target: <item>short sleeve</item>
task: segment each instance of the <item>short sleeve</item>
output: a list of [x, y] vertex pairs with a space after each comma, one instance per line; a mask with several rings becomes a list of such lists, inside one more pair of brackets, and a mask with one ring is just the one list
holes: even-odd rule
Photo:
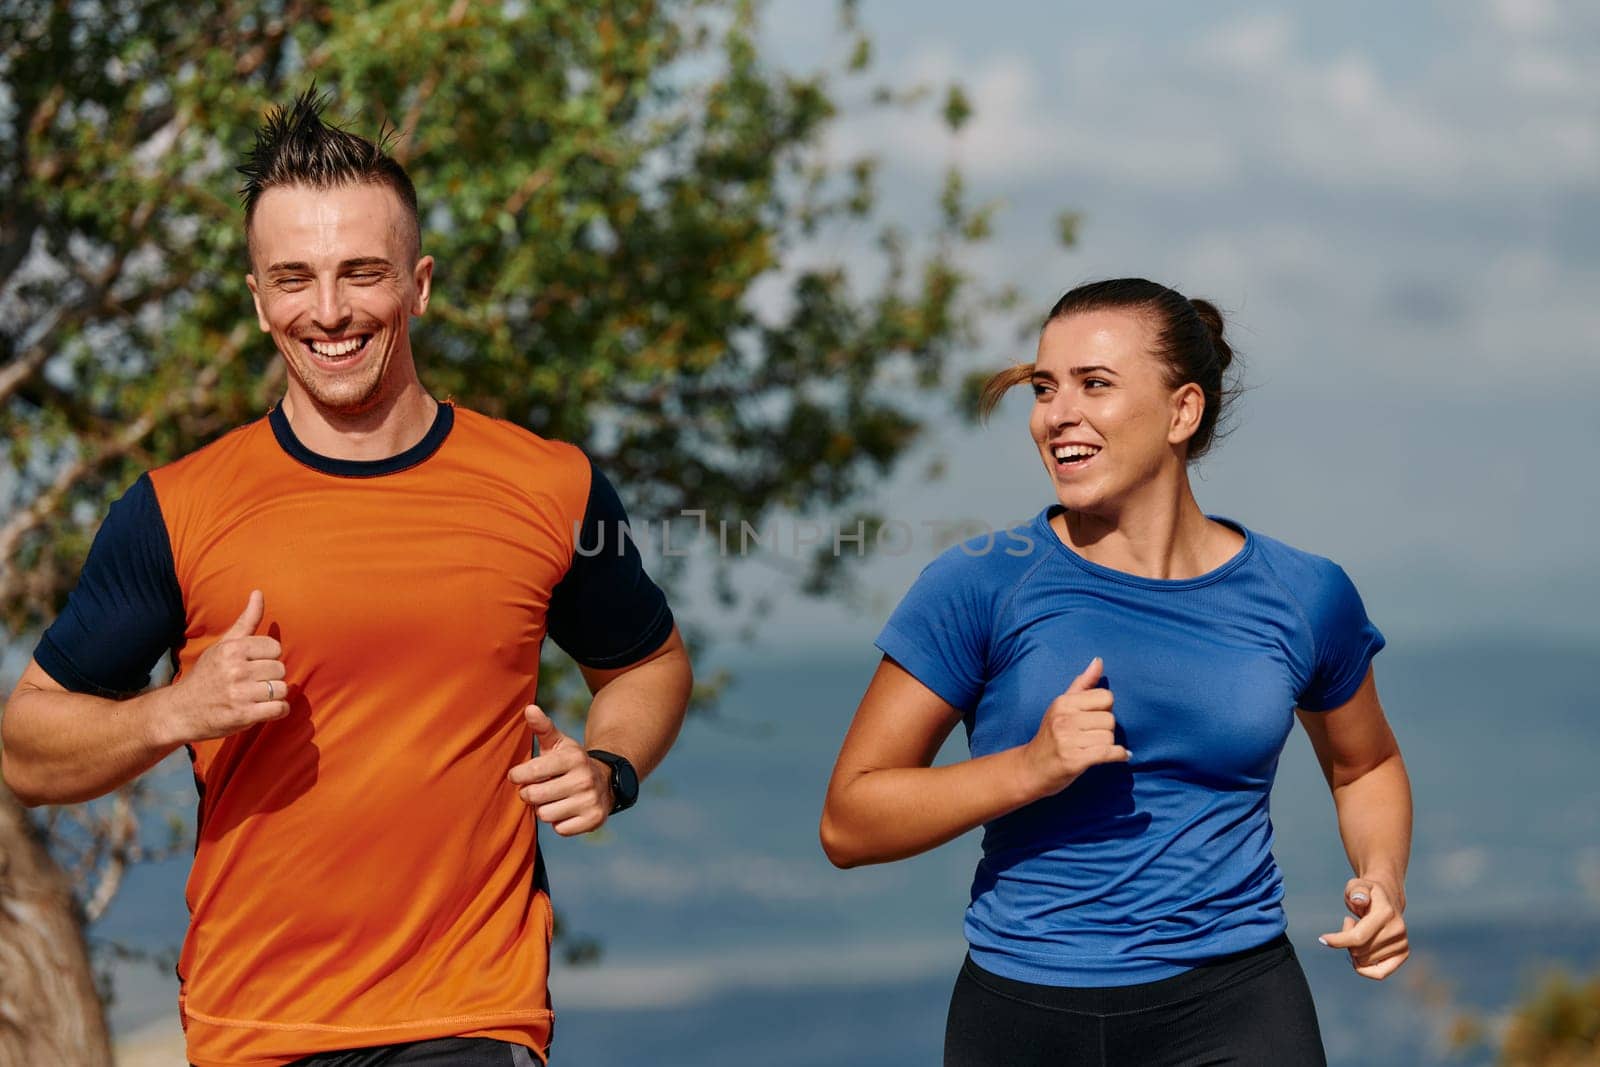
[[1385, 645], [1385, 638], [1368, 617], [1358, 592], [1346, 572], [1335, 564], [1328, 563], [1306, 606], [1316, 650], [1312, 676], [1297, 700], [1298, 706], [1308, 711], [1327, 711], [1341, 706], [1353, 697], [1365, 679], [1373, 658]]
[[925, 568], [890, 617], [875, 642], [878, 648], [944, 701], [966, 714], [975, 708], [985, 685], [989, 630], [993, 619], [976, 560], [957, 548], [936, 559]]
[[595, 669], [614, 669], [631, 665], [658, 649], [670, 636], [674, 622], [664, 594], [645, 571], [636, 545], [629, 534], [626, 512], [613, 486], [591, 462], [590, 490], [570, 569], [553, 592], [547, 618], [548, 634], [576, 662]]
[[94, 540], [78, 582], [59, 618], [44, 632], [33, 657], [54, 680], [70, 691], [113, 697], [133, 696], [149, 684], [151, 671], [163, 655], [178, 647], [184, 639], [185, 615], [168, 534], [151, 480], [146, 473], [111, 507]]

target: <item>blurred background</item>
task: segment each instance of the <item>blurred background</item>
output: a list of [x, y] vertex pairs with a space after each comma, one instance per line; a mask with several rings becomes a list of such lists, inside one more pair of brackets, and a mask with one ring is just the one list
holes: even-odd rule
[[[1145, 275], [1221, 306], [1244, 371], [1231, 434], [1194, 473], [1203, 508], [1342, 563], [1390, 641], [1374, 668], [1416, 790], [1416, 841], [1408, 890], [1413, 959], [1389, 982], [1369, 983], [1314, 938], [1339, 926], [1347, 870], [1325, 785], [1299, 732], [1283, 756], [1273, 813], [1293, 942], [1313, 982], [1331, 1064], [1600, 1063], [1600, 985], [1550, 977], [1600, 971], [1600, 719], [1596, 715], [1600, 404], [1600, 10], [1583, 2], [1079, 4], [773, 0], [769, 3], [241, 5], [190, 26], [163, 4], [130, 4], [120, 25], [72, 5], [24, 4], [6, 16], [0, 106], [8, 124], [4, 219], [0, 306], [8, 467], [1, 471], [8, 687], [64, 593], [107, 501], [143, 469], [261, 411], [281, 389], [269, 343], [249, 323], [230, 166], [262, 108], [318, 79], [360, 133], [390, 120], [424, 202], [442, 300], [417, 328], [419, 363], [430, 387], [590, 447], [646, 528], [672, 524], [675, 551], [648, 555], [696, 635], [702, 707], [635, 809], [593, 840], [545, 842], [566, 957], [553, 977], [556, 1064], [937, 1063], [977, 839], [885, 868], [833, 871], [815, 841], [822, 786], [877, 657], [871, 639], [918, 569], [958, 536], [1029, 517], [1051, 500], [1016, 395], [983, 427], [968, 417], [973, 376], [1030, 358], [1037, 321], [1064, 289], [1098, 277]], [[171, 955], [182, 936], [187, 767], [168, 763], [132, 799], [143, 837], [115, 863], [118, 812], [108, 805], [50, 821], [52, 856], [77, 879], [124, 1063], [174, 1063]], [[40, 73], [75, 62], [103, 72], [100, 85]], [[768, 535], [739, 549], [741, 521]]]

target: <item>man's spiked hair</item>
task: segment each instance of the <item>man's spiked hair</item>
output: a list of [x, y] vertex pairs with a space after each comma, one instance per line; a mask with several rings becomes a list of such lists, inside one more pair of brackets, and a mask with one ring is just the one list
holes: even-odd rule
[[256, 140], [243, 165], [236, 168], [247, 179], [239, 192], [244, 203], [247, 240], [257, 204], [263, 192], [273, 187], [301, 185], [321, 190], [356, 183], [382, 184], [392, 189], [404, 206], [411, 225], [411, 246], [413, 257], [420, 252], [420, 229], [415, 188], [402, 166], [387, 153], [387, 137], [382, 134], [376, 143], [323, 121], [322, 114], [329, 102], [328, 94], [319, 93], [314, 84], [288, 105], [273, 108], [256, 132]]

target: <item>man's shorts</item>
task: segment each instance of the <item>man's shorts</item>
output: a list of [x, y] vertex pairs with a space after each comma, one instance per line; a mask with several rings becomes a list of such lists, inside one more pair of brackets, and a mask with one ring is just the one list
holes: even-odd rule
[[490, 1039], [453, 1037], [419, 1042], [371, 1047], [318, 1054], [295, 1061], [290, 1067], [540, 1067], [542, 1061], [527, 1047]]

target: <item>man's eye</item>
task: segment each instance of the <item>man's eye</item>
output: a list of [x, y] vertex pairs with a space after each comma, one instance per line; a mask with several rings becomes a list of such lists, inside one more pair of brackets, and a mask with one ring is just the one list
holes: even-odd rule
[[277, 284], [279, 288], [294, 290], [302, 288], [309, 283], [309, 280], [303, 277], [285, 277], [278, 279]]

